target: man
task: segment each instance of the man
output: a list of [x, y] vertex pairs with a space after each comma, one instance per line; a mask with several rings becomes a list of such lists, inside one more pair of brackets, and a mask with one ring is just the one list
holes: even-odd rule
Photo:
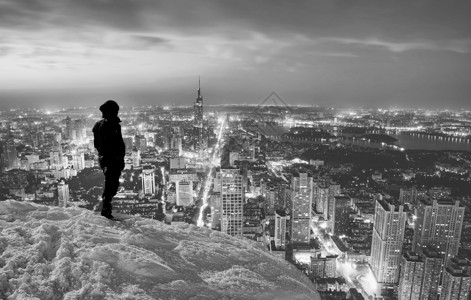
[[94, 139], [94, 145], [98, 152], [99, 167], [103, 170], [105, 177], [104, 191], [102, 197], [103, 203], [101, 215], [109, 219], [113, 219], [111, 202], [113, 197], [117, 193], [119, 185], [119, 178], [124, 167], [125, 145], [122, 136], [120, 123], [121, 121], [118, 116], [119, 106], [114, 100], [108, 100], [99, 108], [102, 113], [102, 120], [98, 121], [93, 127]]

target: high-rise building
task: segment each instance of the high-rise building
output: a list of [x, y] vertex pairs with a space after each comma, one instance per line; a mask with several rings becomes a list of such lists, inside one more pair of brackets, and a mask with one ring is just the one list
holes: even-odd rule
[[67, 207], [67, 203], [69, 202], [69, 186], [63, 181], [61, 181], [58, 185], [58, 206], [61, 207]]
[[308, 177], [308, 173], [300, 173], [298, 177], [293, 177], [292, 182], [292, 216], [291, 241], [294, 246], [298, 245], [302, 246], [309, 245], [310, 241], [310, 231], [312, 208], [312, 190], [313, 182], [312, 177]]
[[422, 259], [416, 253], [412, 252], [406, 252], [402, 258], [401, 267], [401, 272], [399, 284], [398, 297], [399, 300], [421, 300], [421, 291], [423, 281], [424, 273], [424, 263]]
[[195, 149], [197, 151], [202, 151], [203, 149], [203, 98], [201, 94], [200, 82], [199, 80], [198, 94], [196, 100], [194, 104], [194, 125]]
[[439, 288], [440, 280], [442, 272], [443, 266], [443, 260], [444, 256], [437, 252], [433, 246], [429, 246], [423, 249], [422, 259], [424, 262], [424, 275], [422, 285], [421, 299], [437, 299]]
[[313, 190], [314, 191], [313, 196], [315, 200], [316, 208], [316, 212], [322, 214], [325, 221], [326, 220], [328, 219], [328, 215], [329, 193], [329, 188], [323, 184], [316, 184]]
[[407, 215], [402, 205], [394, 205], [382, 199], [377, 199], [375, 206], [375, 214], [373, 232], [371, 255], [371, 265], [373, 273], [378, 283], [387, 284], [397, 284], [399, 279], [399, 269], [401, 258], [401, 254], [404, 237], [405, 226]]
[[459, 246], [461, 235], [465, 208], [460, 206], [460, 202], [449, 199], [433, 200], [425, 200], [420, 200], [417, 210], [417, 217], [415, 224], [414, 236], [412, 250], [418, 253], [422, 253], [423, 248], [429, 246], [435, 247], [440, 254], [444, 255], [446, 265], [448, 260], [452, 257], [458, 255]]
[[245, 195], [242, 181], [243, 177], [240, 173], [240, 169], [221, 169], [220, 171], [221, 185], [220, 183], [221, 191], [221, 202], [222, 206], [221, 213], [221, 231], [234, 236], [243, 236], [243, 207]]
[[146, 195], [154, 195], [156, 191], [155, 181], [154, 168], [151, 166], [143, 166], [142, 173], [142, 185], [143, 193]]
[[193, 182], [191, 181], [176, 181], [176, 204], [180, 206], [188, 206], [192, 204], [193, 202]]
[[275, 212], [275, 227], [274, 238], [275, 248], [280, 250], [284, 250], [286, 246], [287, 218], [286, 214], [282, 211], [277, 211], [279, 212]]
[[213, 192], [210, 197], [209, 202], [211, 209], [211, 229], [216, 230], [221, 230], [221, 219], [222, 201], [221, 197], [220, 192]]
[[350, 205], [351, 201], [350, 197], [346, 196], [336, 196], [331, 199], [334, 201], [334, 207], [332, 217], [332, 230], [333, 234], [338, 236], [343, 235], [347, 235], [349, 226]]
[[440, 300], [467, 300], [470, 293], [471, 283], [471, 278], [469, 273], [467, 270], [469, 267], [469, 261], [456, 258], [451, 258], [449, 264], [446, 268], [444, 272], [442, 283], [442, 288], [440, 296]]
[[404, 205], [405, 204], [416, 204], [417, 200], [417, 191], [416, 187], [411, 187], [413, 188], [401, 188], [400, 191], [399, 198], [399, 202]]
[[72, 165], [75, 170], [80, 171], [84, 169], [85, 167], [85, 159], [84, 154], [82, 151], [81, 153], [77, 153], [72, 155], [72, 162], [71, 160]]

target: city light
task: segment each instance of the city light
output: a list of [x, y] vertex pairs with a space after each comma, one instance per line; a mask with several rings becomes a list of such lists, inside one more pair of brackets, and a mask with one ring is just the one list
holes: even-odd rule
[[209, 169], [206, 175], [206, 180], [203, 186], [202, 205], [200, 208], [197, 224], [197, 226], [201, 227], [205, 225], [204, 218], [204, 211], [208, 205], [208, 201], [209, 193], [211, 188], [212, 180], [211, 174], [214, 168], [218, 163], [220, 159], [219, 154], [221, 146], [221, 141], [225, 126], [225, 121], [224, 123], [225, 118], [224, 117], [222, 122], [221, 122], [219, 131], [216, 144], [213, 149]]

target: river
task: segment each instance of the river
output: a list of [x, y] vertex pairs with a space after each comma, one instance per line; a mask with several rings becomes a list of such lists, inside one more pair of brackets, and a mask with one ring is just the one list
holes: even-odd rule
[[[471, 143], [461, 142], [444, 141], [436, 140], [408, 135], [390, 135], [398, 140], [395, 144], [400, 148], [403, 148], [407, 150], [434, 150], [438, 151], [440, 150], [463, 151], [471, 151]], [[357, 141], [353, 144], [360, 145], [365, 147], [378, 148], [382, 148], [381, 144], [377, 143], [369, 142]], [[351, 145], [352, 141], [343, 141]]]

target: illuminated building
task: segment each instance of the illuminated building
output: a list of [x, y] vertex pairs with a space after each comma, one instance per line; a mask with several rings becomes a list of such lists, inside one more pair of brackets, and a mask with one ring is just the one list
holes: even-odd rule
[[414, 237], [412, 246], [412, 250], [418, 253], [422, 253], [423, 248], [429, 246], [435, 247], [440, 254], [444, 255], [446, 265], [448, 260], [452, 257], [458, 255], [459, 246], [461, 235], [465, 208], [460, 206], [460, 202], [449, 199], [443, 199], [441, 200], [421, 200], [417, 209], [417, 219], [415, 223]]
[[350, 197], [346, 196], [336, 196], [331, 199], [334, 201], [334, 207], [332, 217], [332, 230], [333, 234], [338, 236], [342, 235], [346, 235], [348, 233], [349, 225], [350, 205], [351, 201]]
[[128, 153], [132, 152], [133, 146], [133, 141], [132, 137], [124, 137], [123, 140], [125, 145], [125, 149], [126, 153]]
[[166, 135], [164, 139], [164, 146], [165, 150], [171, 150], [171, 151], [176, 153], [178, 157], [182, 152], [182, 137], [180, 133], [179, 127], [176, 127], [172, 129], [174, 133], [168, 134]]
[[18, 156], [15, 145], [11, 142], [7, 142], [3, 147], [3, 152], [2, 156], [3, 160], [3, 165], [7, 170], [19, 168], [19, 164], [20, 164], [18, 157]]
[[279, 212], [275, 212], [275, 228], [274, 241], [276, 249], [284, 250], [286, 246], [286, 238], [287, 226], [286, 228], [288, 218], [283, 211], [277, 211]]
[[221, 217], [222, 201], [221, 196], [219, 192], [213, 192], [210, 197], [209, 202], [211, 209], [211, 229], [217, 230], [221, 230]]
[[337, 256], [331, 256], [321, 257], [321, 253], [320, 255], [319, 253], [317, 257], [311, 257], [311, 276], [316, 279], [325, 278], [333, 278], [337, 277], [336, 266], [336, 262]]
[[194, 147], [196, 151], [202, 151], [203, 149], [203, 98], [201, 94], [200, 82], [199, 80], [199, 85], [197, 98], [194, 104], [194, 125], [193, 123], [194, 129], [195, 143], [195, 147]]
[[291, 241], [294, 246], [298, 245], [303, 246], [309, 245], [310, 241], [311, 209], [312, 211], [312, 190], [313, 182], [312, 177], [308, 177], [308, 173], [300, 173], [298, 177], [293, 177], [292, 182], [292, 218]]
[[221, 175], [221, 202], [222, 206], [221, 213], [221, 231], [233, 236], [243, 236], [243, 207], [245, 195], [242, 180], [242, 176], [239, 169], [221, 169], [220, 173]]
[[176, 205], [181, 206], [188, 206], [192, 204], [193, 202], [193, 182], [191, 181], [176, 181]]
[[407, 215], [402, 205], [396, 206], [381, 199], [377, 199], [375, 207], [375, 213], [371, 253], [371, 267], [374, 275], [378, 283], [389, 284], [397, 284], [399, 279], [399, 269], [401, 257], [401, 253], [403, 244], [405, 226]]
[[408, 252], [402, 257], [401, 268], [401, 273], [399, 285], [398, 296], [398, 300], [417, 300], [424, 299], [419, 296], [421, 296], [421, 291], [424, 274], [424, 263], [420, 257], [416, 253], [412, 252]]
[[422, 290], [421, 295], [423, 299], [436, 299], [438, 294], [441, 275], [442, 274], [443, 260], [443, 255], [439, 254], [432, 246], [430, 246], [423, 249], [422, 259], [424, 262], [424, 276], [422, 284]]
[[69, 202], [69, 186], [63, 181], [61, 181], [58, 185], [57, 189], [58, 191], [58, 206], [61, 207], [67, 207], [67, 203]]
[[413, 187], [409, 189], [403, 188], [400, 189], [399, 200], [400, 203], [403, 204], [416, 204], [417, 200], [417, 191], [416, 187]]
[[133, 150], [131, 155], [132, 165], [134, 167], [138, 167], [140, 166], [141, 154], [140, 150]]
[[142, 185], [143, 193], [146, 195], [154, 195], [156, 191], [155, 188], [155, 180], [154, 169], [150, 166], [143, 166], [142, 173]]
[[445, 269], [443, 278], [442, 283], [442, 289], [440, 297], [440, 300], [467, 300], [470, 293], [471, 283], [471, 278], [469, 272], [469, 262], [470, 261], [456, 258], [451, 258], [449, 264]]
[[335, 209], [335, 197], [339, 196], [340, 194], [340, 185], [338, 184], [333, 183], [329, 184], [329, 196], [327, 204], [327, 215], [324, 206], [324, 216], [328, 216], [326, 220], [330, 220], [331, 226], [330, 231], [332, 232], [334, 231]]
[[140, 150], [141, 153], [145, 152], [147, 148], [147, 142], [146, 138], [142, 135], [136, 135], [135, 138], [135, 145], [138, 150]]
[[313, 196], [316, 206], [316, 212], [322, 214], [323, 214], [324, 220], [328, 220], [328, 214], [329, 192], [329, 188], [324, 185], [318, 185], [316, 184], [313, 190]]
[[85, 167], [85, 160], [84, 153], [78, 153], [72, 155], [72, 162], [71, 162], [74, 169], [78, 171], [83, 170]]

